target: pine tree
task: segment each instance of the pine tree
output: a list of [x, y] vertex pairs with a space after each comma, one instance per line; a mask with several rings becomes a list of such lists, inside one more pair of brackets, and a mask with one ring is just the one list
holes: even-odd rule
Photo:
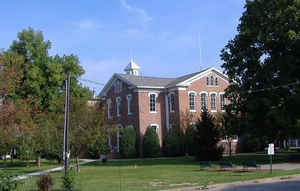
[[215, 125], [213, 121], [214, 119], [206, 110], [202, 112], [201, 116], [201, 120], [199, 119], [196, 125], [197, 130], [196, 131], [195, 142], [197, 146], [196, 158], [199, 160], [208, 161], [210, 161], [219, 160], [222, 156], [223, 149], [216, 144], [220, 141], [220, 135], [219, 131]]

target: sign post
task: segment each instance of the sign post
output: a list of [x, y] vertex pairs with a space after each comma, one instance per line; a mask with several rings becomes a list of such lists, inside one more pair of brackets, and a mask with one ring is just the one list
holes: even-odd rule
[[269, 144], [268, 150], [268, 154], [270, 157], [270, 173], [272, 173], [272, 156], [275, 154], [274, 149], [274, 144], [272, 143], [273, 144]]

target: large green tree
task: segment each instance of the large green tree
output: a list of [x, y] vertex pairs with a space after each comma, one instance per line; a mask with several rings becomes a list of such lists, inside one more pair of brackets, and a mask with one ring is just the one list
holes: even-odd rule
[[45, 40], [41, 31], [36, 31], [31, 28], [29, 28], [18, 33], [18, 39], [14, 41], [8, 51], [16, 53], [24, 58], [24, 62], [21, 67], [23, 75], [15, 93], [8, 96], [18, 99], [28, 99], [33, 101], [32, 106], [35, 106], [34, 110], [38, 112], [51, 111], [55, 111], [58, 109], [57, 100], [61, 98], [61, 93], [64, 87], [64, 81], [66, 80], [69, 73], [72, 75], [71, 92], [79, 97], [82, 91], [78, 83], [77, 78], [83, 74], [84, 72], [83, 68], [79, 65], [79, 61], [77, 57], [73, 55], [65, 55], [61, 56], [57, 55], [53, 56], [48, 55], [51, 47], [50, 41]]
[[247, 0], [244, 13], [240, 19], [240, 23], [238, 26], [238, 33], [226, 46], [222, 51], [221, 57], [224, 62], [222, 66], [232, 82], [226, 93], [231, 100], [231, 104], [227, 108], [230, 113], [235, 113], [246, 125], [238, 129], [240, 134], [247, 131], [248, 133], [267, 136], [271, 140], [278, 139], [282, 139], [293, 136], [299, 131], [296, 127], [296, 122], [300, 117], [300, 90], [299, 85], [300, 75], [300, 56], [299, 52], [300, 44], [300, 0]]

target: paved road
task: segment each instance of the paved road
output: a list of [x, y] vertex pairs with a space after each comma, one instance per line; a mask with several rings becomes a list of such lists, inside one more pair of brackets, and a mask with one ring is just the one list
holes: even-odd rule
[[300, 181], [289, 181], [287, 182], [272, 183], [264, 184], [252, 185], [240, 186], [236, 186], [229, 188], [221, 189], [217, 191], [299, 191], [300, 189]]

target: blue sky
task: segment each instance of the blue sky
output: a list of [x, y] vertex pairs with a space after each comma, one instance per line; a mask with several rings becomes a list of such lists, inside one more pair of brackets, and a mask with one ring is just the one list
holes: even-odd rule
[[[45, 38], [52, 42], [51, 54], [74, 54], [78, 56], [86, 72], [84, 78], [100, 82], [107, 82], [113, 73], [121, 73], [130, 60], [132, 54], [135, 62], [141, 67], [140, 73], [145, 76], [175, 77], [198, 71], [200, 70], [200, 60], [204, 68], [211, 67], [220, 68], [222, 62], [219, 57], [221, 49], [235, 36], [238, 23], [244, 9], [244, 0], [189, 0], [183, 1], [173, 0], [62, 0], [43, 1], [39, 0], [9, 0], [2, 2], [0, 9], [0, 43], [0, 48], [7, 49], [16, 37], [18, 32], [31, 26], [36, 30], [41, 30]], [[91, 84], [86, 84], [98, 91], [102, 88]], [[202, 53], [200, 57], [199, 35]]]

